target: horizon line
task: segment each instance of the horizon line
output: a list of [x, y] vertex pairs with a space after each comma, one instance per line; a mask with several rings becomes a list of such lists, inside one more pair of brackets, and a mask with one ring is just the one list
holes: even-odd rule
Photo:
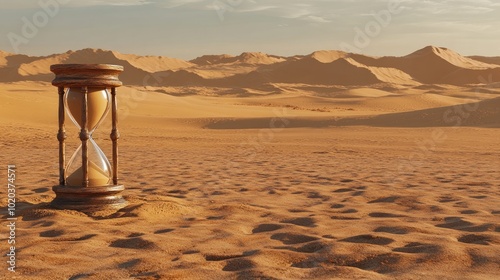
[[30, 57], [47, 57], [55, 55], [58, 55], [70, 52], [76, 52], [86, 50], [104, 51], [117, 52], [126, 55], [133, 55], [146, 57], [150, 56], [155, 57], [163, 57], [182, 60], [186, 61], [190, 61], [204, 56], [215, 55], [229, 55], [235, 57], [239, 56], [246, 53], [260, 53], [268, 55], [273, 56], [288, 58], [296, 56], [305, 56], [310, 55], [316, 52], [323, 51], [335, 51], [372, 57], [400, 57], [412, 54], [412, 53], [431, 47], [435, 47], [441, 49], [445, 49], [450, 50], [459, 54], [465, 57], [472, 57], [476, 56], [485, 57], [500, 57], [500, 54], [496, 55], [472, 54], [463, 54], [450, 48], [441, 46], [431, 45], [427, 45], [411, 52], [401, 55], [375, 55], [364, 53], [350, 52], [344, 51], [337, 49], [320, 49], [307, 53], [303, 54], [285, 55], [281, 55], [272, 53], [268, 53], [263, 51], [243, 51], [236, 54], [232, 53], [221, 53], [205, 54], [199, 55], [193, 58], [187, 59], [171, 56], [155, 54], [148, 54], [132, 53], [124, 51], [124, 52], [117, 50], [101, 48], [86, 47], [79, 49], [74, 50], [70, 49], [66, 51], [60, 52], [56, 52], [49, 54], [44, 54], [36, 55], [38, 54], [19, 53], [11, 52], [4, 50], [0, 49], [0, 52], [2, 52], [14, 55], [24, 55]]

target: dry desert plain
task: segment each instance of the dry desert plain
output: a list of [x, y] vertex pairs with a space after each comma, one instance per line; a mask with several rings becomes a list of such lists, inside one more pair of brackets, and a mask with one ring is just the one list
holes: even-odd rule
[[[0, 270], [0, 279], [485, 279], [497, 279], [500, 270], [500, 57], [465, 57], [449, 49], [429, 46], [403, 57], [372, 57], [335, 51], [320, 51], [304, 56], [282, 57], [256, 53], [205, 56], [189, 61], [160, 57], [127, 55], [111, 51], [88, 49], [43, 57], [31, 57], [0, 52], [0, 162], [3, 168], [15, 163], [17, 176], [16, 273], [8, 272], [5, 253]], [[124, 193], [128, 206], [116, 212], [104, 212], [88, 215], [75, 211], [50, 209], [49, 204], [55, 195], [50, 188], [58, 183], [57, 89], [51, 85], [50, 65], [59, 63], [110, 63], [124, 66], [123, 87], [118, 88], [120, 143], [120, 181], [127, 187]], [[94, 134], [96, 141], [109, 157], [111, 149], [109, 117]], [[79, 145], [77, 128], [67, 122], [69, 155]], [[6, 186], [0, 189], [2, 225], [7, 224]], [[3, 225], [0, 248], [4, 253], [8, 251], [7, 230]]]

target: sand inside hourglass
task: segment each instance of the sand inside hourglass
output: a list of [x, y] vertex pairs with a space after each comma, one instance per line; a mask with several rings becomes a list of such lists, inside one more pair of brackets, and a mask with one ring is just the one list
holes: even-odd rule
[[[95, 144], [90, 136], [88, 151], [88, 186], [103, 186], [108, 184], [110, 179], [109, 164], [103, 154]], [[101, 120], [106, 114], [109, 107], [109, 95], [105, 88], [88, 88], [87, 95], [87, 128], [91, 134]], [[70, 116], [81, 129], [82, 125], [82, 107], [85, 95], [80, 88], [70, 88], [66, 95], [66, 104]], [[66, 179], [67, 185], [81, 187], [83, 186], [83, 173], [81, 165], [81, 149], [73, 155], [68, 166], [69, 175]]]
[[[109, 184], [109, 179], [108, 174], [93, 162], [89, 160], [88, 165], [88, 174], [89, 186], [103, 186]], [[66, 182], [67, 180], [67, 185], [72, 186], [79, 186], [79, 187], [83, 186], [83, 173], [81, 167], [76, 170], [69, 176], [67, 177]]]
[[[88, 88], [87, 99], [87, 130], [93, 130], [98, 123], [106, 112], [108, 108], [109, 104], [108, 94], [104, 88]], [[78, 124], [81, 129], [82, 125], [82, 105], [84, 96], [81, 92], [81, 88], [70, 88], [67, 94], [67, 100], [66, 100], [68, 108], [72, 117]]]

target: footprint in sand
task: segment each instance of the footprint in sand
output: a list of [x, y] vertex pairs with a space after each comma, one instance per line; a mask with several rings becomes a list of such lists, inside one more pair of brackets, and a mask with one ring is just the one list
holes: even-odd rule
[[239, 271], [251, 269], [256, 267], [256, 265], [253, 261], [243, 258], [239, 258], [241, 259], [234, 259], [227, 261], [227, 264], [223, 267], [222, 271]]
[[134, 233], [132, 233], [127, 236], [128, 237], [132, 238], [133, 237], [137, 237], [145, 235], [143, 234], [145, 233], [136, 232]]
[[353, 189], [351, 188], [342, 188], [338, 189], [332, 192], [337, 193], [341, 193], [353, 191]]
[[221, 255], [213, 254], [205, 255], [205, 259], [208, 261], [226, 261], [226, 263], [222, 270], [225, 271], [238, 271], [251, 269], [256, 267], [255, 263], [245, 257], [251, 256], [259, 252], [257, 249], [252, 251], [247, 251], [242, 254], [226, 255]]
[[479, 213], [478, 211], [474, 210], [464, 210], [459, 212], [462, 214], [468, 214], [466, 215], [471, 214], [475, 214]]
[[394, 240], [394, 239], [367, 234], [363, 235], [360, 235], [346, 238], [339, 240], [344, 242], [359, 243], [363, 243], [379, 245], [387, 245], [395, 241]]
[[359, 220], [362, 218], [357, 217], [341, 216], [331, 216], [331, 219], [338, 220]]
[[43, 188], [39, 188], [32, 190], [36, 193], [42, 193], [50, 191], [50, 189], [46, 187], [41, 187]]
[[189, 192], [182, 190], [172, 190], [168, 192], [167, 196], [178, 198], [186, 198], [186, 196], [185, 195]]
[[55, 222], [51, 221], [41, 221], [37, 222], [34, 222], [32, 226], [34, 227], [40, 225], [42, 227], [49, 227], [55, 224]]
[[284, 244], [290, 245], [291, 244], [307, 243], [308, 242], [318, 240], [319, 238], [311, 236], [298, 234], [288, 233], [277, 233], [273, 235], [272, 234], [271, 239], [280, 241]]
[[477, 232], [494, 231], [495, 229], [495, 225], [493, 224], [487, 224], [477, 225], [468, 221], [467, 221], [460, 217], [447, 217], [444, 219], [445, 223], [436, 225], [436, 227], [440, 227], [445, 228], [457, 230], [471, 232]]
[[252, 233], [257, 233], [268, 232], [278, 230], [284, 227], [284, 226], [276, 224], [261, 224], [252, 230]]
[[446, 196], [441, 196], [438, 201], [441, 203], [454, 202], [458, 201], [461, 199], [448, 195], [444, 195]]
[[323, 201], [327, 201], [331, 198], [330, 196], [322, 195], [318, 192], [310, 192], [307, 194], [307, 198], [316, 199], [322, 199]]
[[153, 192], [159, 189], [157, 188], [145, 188], [141, 190], [143, 191], [141, 192]]
[[405, 227], [391, 226], [380, 226], [382, 227], [378, 227], [373, 231], [376, 232], [384, 232], [394, 234], [407, 234], [411, 231], [410, 229]]
[[345, 266], [357, 267], [357, 268], [369, 271], [374, 271], [382, 274], [389, 273], [398, 269], [399, 264], [402, 258], [401, 256], [391, 253], [383, 254], [368, 257], [360, 261], [355, 261], [346, 263]]
[[96, 234], [87, 234], [73, 240], [71, 241], [81, 241], [88, 240], [98, 235]]
[[210, 220], [221, 220], [225, 218], [225, 216], [209, 216], [205, 219]]
[[432, 244], [426, 244], [417, 242], [413, 242], [408, 244], [403, 247], [393, 249], [393, 251], [397, 252], [412, 253], [423, 253], [434, 254], [440, 251], [440, 246]]
[[126, 269], [129, 268], [133, 267], [139, 264], [142, 261], [139, 259], [134, 259], [118, 264], [118, 268]]
[[153, 233], [155, 234], [159, 234], [166, 233], [174, 231], [174, 229], [160, 229], [162, 230], [158, 230]]
[[371, 212], [373, 213], [369, 213], [370, 218], [371, 217], [382, 218], [391, 218], [406, 217], [405, 215], [401, 215], [389, 213], [381, 212]]
[[346, 206], [342, 204], [332, 204], [330, 208], [337, 209], [343, 208]]
[[136, 274], [132, 274], [131, 277], [135, 279], [161, 279], [161, 277], [158, 273], [154, 272], [143, 272]]
[[204, 256], [206, 261], [220, 261], [233, 259], [251, 256], [254, 255], [260, 251], [257, 250], [250, 250], [252, 251], [248, 251], [241, 253], [243, 254], [231, 254], [227, 255], [221, 254], [207, 254]]
[[157, 248], [156, 244], [153, 242], [144, 239], [140, 237], [133, 237], [135, 238], [122, 239], [118, 239], [112, 242], [111, 241], [110, 247], [124, 248], [129, 249], [153, 249]]
[[390, 196], [388, 197], [384, 197], [373, 200], [368, 202], [369, 203], [394, 203], [398, 198], [399, 200], [400, 196]]
[[458, 239], [459, 242], [472, 244], [489, 245], [493, 242], [493, 238], [490, 237], [485, 235], [468, 234], [460, 237]]
[[94, 275], [95, 274], [89, 273], [79, 273], [81, 274], [74, 275], [68, 278], [68, 280], [75, 280], [86, 279]]
[[200, 251], [198, 250], [188, 250], [181, 253], [184, 255], [188, 255], [200, 253]]
[[352, 196], [360, 196], [364, 194], [366, 192], [362, 191], [357, 191], [353, 193]]
[[355, 181], [352, 179], [343, 179], [339, 181], [342, 183], [349, 183]]
[[289, 246], [273, 247], [276, 249], [282, 249], [303, 253], [315, 253], [321, 251], [323, 251], [329, 247], [326, 243], [319, 241], [314, 241], [297, 248]]
[[308, 212], [307, 210], [301, 209], [289, 209], [288, 211], [292, 213], [301, 213]]
[[282, 220], [281, 223], [285, 223], [292, 224], [300, 226], [309, 227], [316, 227], [316, 221], [313, 219], [309, 217], [300, 217], [302, 218], [298, 218], [292, 219]]
[[64, 231], [62, 230], [50, 230], [42, 232], [38, 235], [40, 235], [40, 237], [56, 237], [60, 236], [64, 234]]
[[317, 259], [319, 258], [312, 257], [314, 258], [309, 258], [305, 260], [298, 262], [292, 264], [292, 267], [306, 269], [319, 267], [325, 260], [321, 258]]

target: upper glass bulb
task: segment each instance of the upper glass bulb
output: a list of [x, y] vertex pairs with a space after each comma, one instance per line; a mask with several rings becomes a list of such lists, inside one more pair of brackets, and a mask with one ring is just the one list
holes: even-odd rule
[[[108, 113], [110, 101], [110, 94], [106, 88], [95, 88], [89, 87], [87, 95], [87, 130], [92, 133]], [[68, 108], [70, 119], [81, 129], [82, 127], [82, 106], [84, 98], [84, 94], [82, 93], [82, 89], [78, 87], [79, 88], [68, 88], [66, 95], [66, 107]]]

